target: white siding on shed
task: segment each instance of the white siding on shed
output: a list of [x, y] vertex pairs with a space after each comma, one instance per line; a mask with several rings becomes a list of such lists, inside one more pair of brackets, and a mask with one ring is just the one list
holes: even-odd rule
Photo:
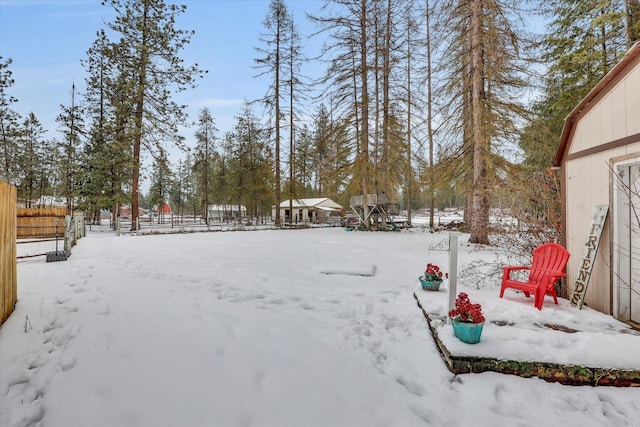
[[571, 154], [602, 145], [608, 142], [620, 139], [640, 132], [640, 116], [637, 115], [640, 110], [640, 72], [634, 72], [620, 82], [583, 116], [579, 118], [569, 152]]
[[597, 310], [611, 315], [614, 305], [615, 291], [612, 285], [616, 272], [611, 270], [613, 263], [613, 222], [617, 219], [613, 201], [616, 176], [612, 174], [614, 162], [640, 160], [640, 44], [636, 44], [625, 57], [585, 98], [567, 118], [554, 164], [563, 168], [563, 189], [565, 220], [565, 244], [571, 255], [567, 267], [567, 283], [570, 292], [575, 283], [588, 233], [594, 207], [598, 205], [609, 205], [609, 213], [585, 298], [585, 304]]
[[636, 69], [636, 72], [632, 73], [625, 81], [627, 87], [626, 92], [627, 96], [626, 101], [627, 109], [626, 113], [627, 121], [627, 135], [632, 135], [640, 133], [640, 70]]

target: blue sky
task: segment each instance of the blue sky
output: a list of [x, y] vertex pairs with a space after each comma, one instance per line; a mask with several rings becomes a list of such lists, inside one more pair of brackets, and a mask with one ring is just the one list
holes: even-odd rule
[[[48, 131], [47, 138], [57, 137], [55, 118], [60, 113], [60, 104], [70, 105], [71, 84], [83, 89], [85, 73], [80, 63], [96, 37], [96, 31], [105, 27], [104, 22], [112, 21], [115, 15], [110, 7], [101, 5], [100, 0], [0, 0], [0, 54], [4, 60], [11, 58], [13, 62], [10, 67], [16, 84], [8, 91], [20, 101], [12, 107], [23, 116], [33, 111]], [[255, 48], [261, 46], [259, 35], [264, 29], [263, 22], [268, 10], [269, 0], [180, 0], [175, 3], [187, 4], [187, 10], [179, 19], [177, 27], [197, 31], [181, 56], [188, 64], [197, 63], [209, 71], [196, 89], [186, 91], [173, 98], [178, 102], [189, 105], [190, 118], [195, 121], [198, 111], [205, 106], [209, 107], [222, 134], [232, 128], [234, 115], [238, 113], [244, 99], [251, 100], [262, 97], [268, 88], [267, 78], [255, 78], [259, 71], [251, 66], [258, 55]], [[324, 0], [286, 0], [287, 5], [311, 54], [316, 53], [320, 42], [305, 39], [314, 29], [305, 16], [305, 12], [317, 13]], [[187, 143], [192, 144], [194, 129], [184, 131]], [[309, 64], [317, 69], [318, 64]]]
[[[5, 59], [10, 58], [14, 61], [10, 67], [16, 82], [9, 92], [20, 101], [12, 107], [24, 117], [33, 110], [47, 131], [47, 138], [60, 138], [55, 118], [60, 112], [60, 104], [69, 105], [72, 82], [82, 91], [86, 74], [80, 63], [96, 37], [96, 32], [115, 18], [111, 7], [102, 6], [100, 0], [0, 0], [0, 55]], [[178, 28], [197, 31], [191, 42], [180, 55], [189, 64], [196, 63], [209, 71], [197, 88], [175, 95], [174, 100], [189, 107], [190, 120], [195, 121], [200, 110], [207, 105], [214, 117], [221, 136], [230, 130], [244, 100], [255, 100], [265, 95], [269, 84], [266, 77], [255, 77], [260, 71], [252, 67], [259, 54], [255, 48], [261, 46], [260, 33], [264, 31], [263, 23], [269, 7], [269, 0], [174, 0], [178, 3], [187, 5], [187, 11], [179, 17]], [[310, 40], [306, 37], [317, 30], [306, 18], [306, 12], [318, 15], [325, 0], [285, 0], [302, 37], [306, 55], [312, 57], [318, 54], [323, 41], [316, 38]], [[316, 78], [324, 68], [324, 64], [311, 60], [303, 68], [302, 73]], [[184, 128], [181, 132], [188, 146], [194, 147], [194, 128]], [[175, 164], [183, 154], [177, 150], [169, 150], [170, 160]], [[535, 16], [528, 16], [529, 25], [536, 21]]]

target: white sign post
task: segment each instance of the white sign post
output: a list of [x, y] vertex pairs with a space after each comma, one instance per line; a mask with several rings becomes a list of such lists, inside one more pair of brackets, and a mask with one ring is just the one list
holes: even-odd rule
[[573, 291], [569, 299], [572, 306], [577, 306], [580, 310], [583, 305], [586, 292], [597, 253], [602, 232], [607, 215], [608, 205], [597, 205], [594, 210], [589, 232], [583, 253]]
[[[458, 232], [449, 232], [449, 276], [448, 299], [448, 311], [452, 310], [455, 306], [455, 302], [457, 295], [457, 271], [458, 249], [458, 236], [462, 233]], [[447, 317], [449, 323], [451, 323], [451, 319]]]

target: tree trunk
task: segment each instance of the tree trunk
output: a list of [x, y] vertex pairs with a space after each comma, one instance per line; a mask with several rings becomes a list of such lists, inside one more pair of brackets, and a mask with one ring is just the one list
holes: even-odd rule
[[429, 1], [427, 0], [426, 9], [426, 26], [427, 62], [427, 123], [429, 154], [429, 206], [430, 210], [429, 217], [429, 225], [432, 230], [434, 229], [435, 201], [435, 190], [434, 149], [432, 106], [433, 102], [432, 91], [432, 82], [431, 71], [432, 57], [431, 42], [430, 19], [430, 12]]
[[[387, 4], [385, 30], [385, 34], [383, 52], [383, 134], [381, 163], [382, 169], [381, 177], [382, 181], [382, 187], [386, 192], [388, 188], [389, 172], [389, 157], [388, 153], [390, 141], [389, 131], [390, 125], [390, 94], [389, 90], [390, 82], [391, 58], [390, 59], [391, 46], [391, 0], [387, 0]], [[383, 215], [383, 223], [387, 220]]]
[[407, 220], [406, 226], [411, 228], [412, 206], [413, 173], [412, 160], [412, 146], [411, 142], [412, 136], [412, 101], [411, 80], [412, 74], [411, 63], [412, 59], [411, 50], [411, 32], [413, 31], [411, 19], [408, 17], [407, 26], [407, 142], [406, 146], [407, 152], [406, 177], [407, 183], [406, 198]]
[[627, 21], [626, 25], [627, 31], [627, 47], [629, 50], [635, 42], [640, 40], [640, 0], [625, 0], [626, 17]]
[[281, 35], [281, 20], [278, 16], [276, 24], [277, 26], [275, 60], [275, 91], [274, 95], [275, 107], [275, 203], [276, 207], [275, 218], [275, 224], [278, 228], [281, 224], [280, 206], [281, 200], [281, 182], [280, 159], [280, 76], [281, 61], [280, 57]]
[[[369, 214], [369, 209], [367, 201], [367, 183], [369, 170], [368, 143], [369, 130], [368, 128], [369, 116], [368, 111], [369, 107], [368, 88], [367, 41], [367, 0], [361, 0], [360, 32], [361, 76], [362, 95], [361, 99], [362, 117], [361, 146], [361, 187], [364, 198], [364, 207], [363, 205], [364, 218], [367, 218]], [[367, 229], [371, 228], [368, 221], [365, 224]]]
[[147, 83], [146, 78], [146, 70], [148, 61], [147, 42], [147, 24], [148, 4], [145, 3], [143, 15], [143, 28], [141, 44], [141, 52], [138, 73], [138, 83], [136, 99], [135, 122], [133, 149], [132, 192], [131, 215], [131, 231], [137, 231], [137, 224], [139, 204], [139, 188], [140, 166], [140, 156], [143, 127], [143, 119], [145, 88]]
[[[290, 74], [289, 85], [289, 103], [290, 107], [289, 140], [289, 212], [292, 212], [294, 193], [294, 167], [295, 163], [294, 142], [295, 131], [294, 126], [294, 76], [295, 72], [294, 61], [295, 54], [294, 49], [294, 32], [293, 19], [291, 22], [291, 49], [289, 53], [289, 70]], [[275, 208], [280, 211], [279, 205]]]
[[485, 97], [484, 82], [482, 26], [482, 0], [471, 0], [471, 77], [472, 89], [471, 100], [473, 131], [472, 141], [473, 145], [473, 183], [470, 243], [488, 244], [488, 230], [489, 210], [487, 164], [489, 153], [489, 139], [485, 121]]

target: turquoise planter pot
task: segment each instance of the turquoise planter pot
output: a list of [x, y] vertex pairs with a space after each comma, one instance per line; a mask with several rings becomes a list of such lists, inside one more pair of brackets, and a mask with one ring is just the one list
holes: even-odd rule
[[429, 291], [438, 291], [440, 286], [443, 282], [443, 280], [429, 281], [425, 280], [423, 276], [420, 276], [419, 279], [423, 289]]
[[469, 344], [474, 344], [479, 342], [480, 340], [483, 328], [484, 322], [480, 323], [475, 323], [463, 322], [452, 319], [452, 324], [455, 336], [463, 342]]

